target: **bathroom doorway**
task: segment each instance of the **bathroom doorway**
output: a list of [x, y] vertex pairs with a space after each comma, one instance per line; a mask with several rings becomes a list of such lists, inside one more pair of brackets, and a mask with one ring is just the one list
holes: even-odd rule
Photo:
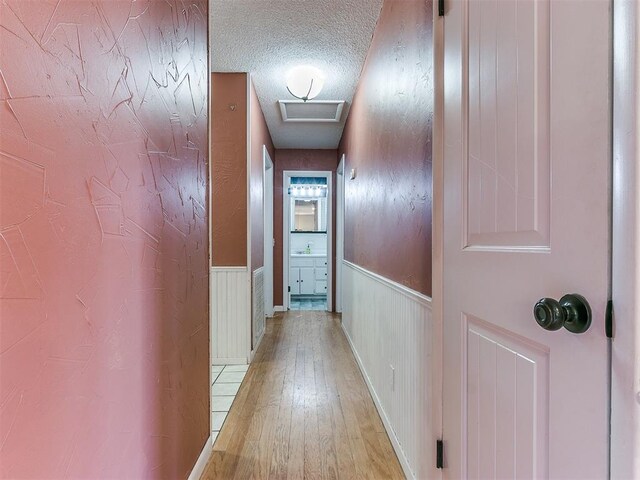
[[283, 264], [284, 310], [313, 310], [330, 311], [332, 303], [332, 254], [332, 171], [285, 171], [283, 186]]

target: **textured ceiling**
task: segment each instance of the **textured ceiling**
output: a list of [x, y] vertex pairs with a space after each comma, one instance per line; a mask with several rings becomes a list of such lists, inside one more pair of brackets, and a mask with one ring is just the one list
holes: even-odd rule
[[[365, 60], [382, 4], [382, 0], [211, 0], [210, 19], [211, 35], [211, 67], [213, 72], [250, 72], [270, 131], [276, 148], [309, 148], [330, 149], [337, 148], [355, 89]], [[285, 77], [290, 68], [301, 64], [315, 65], [326, 73], [325, 85], [317, 100], [347, 100], [341, 123], [329, 124], [307, 123], [299, 124], [283, 123], [277, 100], [292, 98], [286, 89]]]

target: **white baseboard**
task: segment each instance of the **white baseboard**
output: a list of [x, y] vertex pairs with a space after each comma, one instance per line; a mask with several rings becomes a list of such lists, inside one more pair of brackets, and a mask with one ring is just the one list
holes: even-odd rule
[[401, 448], [400, 443], [382, 406], [378, 396], [364, 367], [361, 359], [348, 333], [345, 329], [344, 324], [340, 323], [341, 327], [346, 337], [369, 391], [371, 395], [377, 410], [383, 422], [383, 424], [406, 477], [410, 479], [415, 479], [405, 455]]
[[190, 474], [189, 475], [188, 480], [199, 480], [203, 474], [208, 461], [212, 453], [213, 449], [213, 443], [210, 435], [206, 441], [200, 454]]
[[262, 334], [259, 338], [254, 349], [251, 351], [250, 362], [251, 363], [264, 337], [264, 330]]
[[285, 310], [283, 306], [281, 305], [279, 306], [274, 306], [274, 312], [284, 312]]
[[244, 365], [249, 363], [247, 358], [213, 358], [212, 361], [212, 366], [221, 365]]

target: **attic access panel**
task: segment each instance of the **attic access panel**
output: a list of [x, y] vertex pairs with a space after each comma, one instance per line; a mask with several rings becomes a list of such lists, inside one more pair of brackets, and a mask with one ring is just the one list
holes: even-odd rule
[[320, 101], [285, 100], [278, 100], [282, 116], [283, 122], [297, 122], [338, 123], [340, 122], [345, 101], [324, 100]]

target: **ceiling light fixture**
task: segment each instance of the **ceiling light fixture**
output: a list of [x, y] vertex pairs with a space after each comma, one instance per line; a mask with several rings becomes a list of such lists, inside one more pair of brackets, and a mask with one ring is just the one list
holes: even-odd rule
[[305, 102], [318, 96], [324, 85], [325, 77], [324, 73], [320, 69], [308, 65], [304, 65], [293, 68], [287, 75], [287, 89], [291, 95]]

